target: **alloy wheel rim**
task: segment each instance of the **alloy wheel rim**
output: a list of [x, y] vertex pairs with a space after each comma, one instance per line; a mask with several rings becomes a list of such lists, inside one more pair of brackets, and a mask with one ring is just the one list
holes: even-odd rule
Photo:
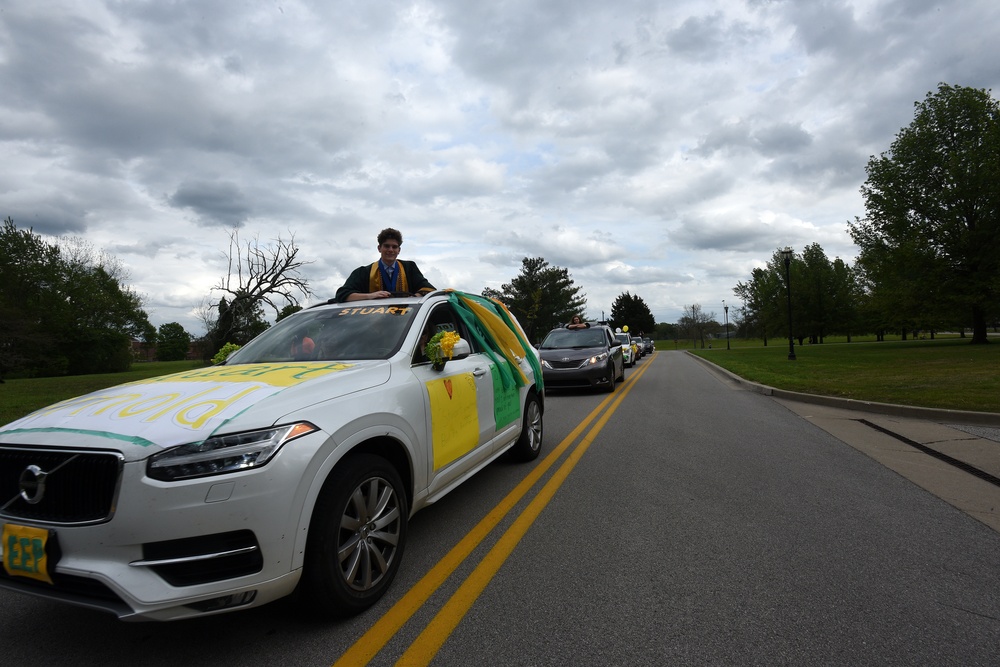
[[401, 514], [397, 495], [391, 484], [383, 478], [373, 477], [359, 484], [349, 498], [340, 520], [338, 555], [339, 568], [346, 584], [355, 591], [363, 592], [376, 587], [388, 573], [394, 561], [399, 542], [401, 527]]
[[532, 402], [529, 409], [527, 429], [530, 449], [534, 451], [538, 450], [541, 446], [542, 432], [542, 426], [541, 413], [537, 403]]

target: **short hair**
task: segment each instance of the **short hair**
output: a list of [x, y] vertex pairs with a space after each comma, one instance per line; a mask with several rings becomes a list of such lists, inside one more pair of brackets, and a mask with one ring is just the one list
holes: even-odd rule
[[397, 230], [393, 228], [385, 228], [379, 233], [377, 239], [379, 247], [388, 239], [395, 239], [399, 245], [402, 245], [402, 234]]

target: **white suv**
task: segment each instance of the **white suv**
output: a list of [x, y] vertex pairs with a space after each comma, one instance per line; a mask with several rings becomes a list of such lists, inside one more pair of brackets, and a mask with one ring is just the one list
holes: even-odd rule
[[[408, 519], [507, 451], [523, 461], [536, 458], [541, 448], [544, 393], [537, 355], [514, 318], [495, 301], [456, 292], [435, 292], [428, 296], [321, 305], [285, 318], [219, 365], [110, 388], [53, 405], [0, 428], [0, 526], [3, 535], [0, 587], [110, 611], [122, 618], [170, 620], [257, 606], [301, 589], [319, 611], [340, 615], [356, 613], [375, 603], [391, 583], [404, 552]], [[444, 332], [444, 362], [434, 365], [424, 354], [428, 335]]]
[[634, 366], [636, 362], [635, 350], [633, 346], [632, 337], [626, 332], [617, 331], [615, 335], [622, 347], [625, 365], [628, 367]]

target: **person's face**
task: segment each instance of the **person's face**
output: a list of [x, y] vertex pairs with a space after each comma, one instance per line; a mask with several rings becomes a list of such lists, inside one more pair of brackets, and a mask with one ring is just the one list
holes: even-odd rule
[[581, 323], [581, 318], [578, 316], [573, 316], [571, 323], [576, 324]]
[[383, 263], [390, 266], [395, 262], [400, 250], [400, 245], [395, 239], [389, 238], [382, 243], [378, 247]]

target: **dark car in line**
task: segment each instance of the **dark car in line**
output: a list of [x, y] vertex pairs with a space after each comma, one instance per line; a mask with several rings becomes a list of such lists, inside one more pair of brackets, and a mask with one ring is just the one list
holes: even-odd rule
[[539, 346], [543, 378], [546, 389], [573, 388], [602, 388], [609, 392], [614, 392], [617, 381], [623, 381], [625, 365], [621, 346], [608, 326], [599, 324], [591, 324], [588, 328], [576, 329], [560, 328], [550, 331]]

